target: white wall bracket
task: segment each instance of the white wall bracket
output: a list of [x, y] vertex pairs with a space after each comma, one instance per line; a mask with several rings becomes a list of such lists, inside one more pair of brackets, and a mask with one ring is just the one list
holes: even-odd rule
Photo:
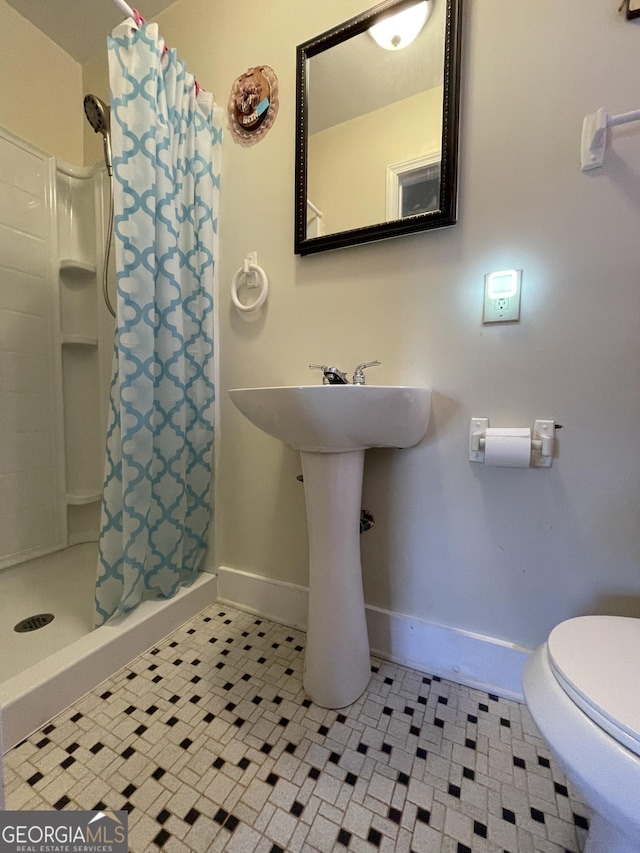
[[[555, 439], [555, 422], [551, 420], [537, 419], [534, 424], [531, 441], [531, 467], [552, 467]], [[484, 463], [485, 458], [485, 445], [486, 431], [489, 425], [489, 418], [471, 418], [469, 434], [469, 461]]]
[[640, 120], [640, 110], [625, 113], [615, 116], [611, 116], [601, 107], [594, 113], [586, 116], [583, 122], [581, 145], [581, 171], [586, 171], [603, 166], [607, 139], [607, 128], [622, 124]]
[[554, 420], [538, 419], [534, 423], [534, 427], [532, 435], [531, 467], [551, 467], [552, 465], [555, 443], [555, 424]]
[[471, 421], [469, 435], [469, 460], [475, 462], [484, 462], [485, 455], [484, 450], [484, 443], [489, 422], [489, 418], [472, 418]]
[[258, 266], [258, 257], [257, 252], [248, 252], [246, 257], [243, 261], [243, 271], [246, 277], [245, 283], [248, 288], [256, 288], [260, 283], [258, 276], [251, 268]]

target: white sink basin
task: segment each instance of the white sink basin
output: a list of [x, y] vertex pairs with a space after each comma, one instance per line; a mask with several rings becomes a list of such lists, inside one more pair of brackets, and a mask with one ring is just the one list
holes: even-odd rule
[[299, 450], [310, 452], [340, 452], [377, 447], [405, 448], [417, 444], [426, 432], [430, 412], [431, 391], [425, 388], [406, 386], [312, 385], [233, 389], [228, 392], [235, 406], [255, 425], [265, 432]]
[[228, 392], [235, 406], [257, 427], [300, 451], [303, 474], [309, 538], [309, 585], [307, 631], [303, 684], [308, 696], [318, 705], [328, 708], [339, 708], [353, 703], [364, 691], [370, 678], [371, 668], [361, 570], [359, 537], [363, 470], [366, 449], [372, 447], [404, 448], [417, 444], [426, 433], [432, 392], [424, 388], [403, 386], [314, 385], [235, 389]]

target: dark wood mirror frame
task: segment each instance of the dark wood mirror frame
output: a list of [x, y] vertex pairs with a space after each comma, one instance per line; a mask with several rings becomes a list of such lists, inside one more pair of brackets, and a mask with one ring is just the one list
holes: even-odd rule
[[389, 13], [415, 4], [416, 0], [384, 0], [370, 10], [345, 22], [302, 44], [297, 47], [296, 158], [295, 193], [295, 227], [294, 252], [303, 255], [360, 244], [456, 224], [457, 190], [458, 129], [461, 52], [461, 22], [462, 0], [437, 0], [446, 4], [444, 48], [443, 104], [439, 208], [434, 211], [312, 238], [307, 237], [307, 162], [308, 140], [308, 61], [314, 56], [366, 31], [377, 21]]

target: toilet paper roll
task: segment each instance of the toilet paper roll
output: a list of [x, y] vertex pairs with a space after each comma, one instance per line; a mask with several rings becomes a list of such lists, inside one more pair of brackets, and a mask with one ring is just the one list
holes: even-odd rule
[[527, 428], [487, 428], [484, 449], [485, 453], [484, 464], [490, 466], [513, 467], [526, 468], [530, 466], [531, 450], [531, 430]]

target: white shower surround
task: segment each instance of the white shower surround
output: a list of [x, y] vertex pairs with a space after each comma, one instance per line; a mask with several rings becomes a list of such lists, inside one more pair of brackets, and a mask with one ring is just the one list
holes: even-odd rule
[[0, 437], [0, 569], [82, 542], [97, 541], [102, 490], [105, 422], [113, 342], [113, 324], [107, 319], [98, 282], [104, 248], [104, 169], [100, 165], [88, 168], [69, 165], [42, 152], [0, 126], [0, 179], [5, 187], [0, 204], [0, 253], [3, 265], [3, 289], [0, 298], [3, 427]]

